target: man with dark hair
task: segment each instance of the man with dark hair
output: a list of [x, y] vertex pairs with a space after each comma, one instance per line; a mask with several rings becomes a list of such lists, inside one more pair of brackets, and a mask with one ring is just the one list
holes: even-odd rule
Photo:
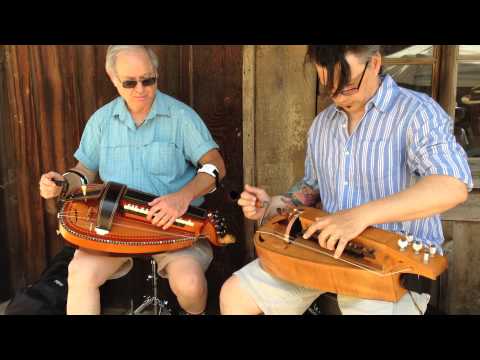
[[[306, 58], [315, 65], [323, 93], [333, 99], [333, 104], [317, 115], [309, 131], [304, 178], [285, 195], [271, 197], [262, 189], [247, 185], [238, 202], [247, 218], [252, 220], [269, 219], [278, 207], [293, 207], [300, 204], [313, 207], [320, 200], [324, 210], [331, 214], [313, 223], [303, 236], [309, 238], [319, 231], [318, 240], [320, 246], [332, 250], [337, 258], [341, 255], [347, 243], [371, 226], [395, 232], [405, 232], [425, 244], [434, 244], [441, 252], [441, 245], [444, 240], [439, 214], [465, 201], [473, 185], [466, 155], [453, 136], [453, 121], [431, 97], [398, 86], [390, 76], [381, 74], [382, 59], [379, 45], [313, 45], [308, 47]], [[257, 259], [240, 269], [223, 285], [220, 300], [222, 314], [302, 314], [322, 292], [306, 288], [275, 278], [262, 269]], [[396, 303], [362, 299], [338, 295], [339, 307], [343, 314], [424, 314], [430, 296], [410, 291]], [[271, 204], [266, 208], [255, 208], [256, 199]]]

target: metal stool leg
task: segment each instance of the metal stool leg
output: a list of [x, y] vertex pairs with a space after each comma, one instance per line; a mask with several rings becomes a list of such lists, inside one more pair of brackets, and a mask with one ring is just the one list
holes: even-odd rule
[[149, 306], [153, 304], [153, 315], [171, 315], [170, 310], [166, 307], [168, 302], [164, 300], [160, 300], [158, 297], [158, 282], [157, 265], [154, 259], [152, 257], [150, 261], [151, 265], [152, 273], [148, 275], [147, 279], [152, 281], [152, 285], [153, 289], [152, 290], [153, 296], [148, 296], [144, 302], [136, 309], [132, 311], [132, 315], [138, 315]]

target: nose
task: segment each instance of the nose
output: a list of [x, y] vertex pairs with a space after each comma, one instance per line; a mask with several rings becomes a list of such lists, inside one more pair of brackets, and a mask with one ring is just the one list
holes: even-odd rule
[[138, 81], [134, 89], [135, 91], [139, 92], [143, 92], [144, 88], [145, 88], [142, 83], [141, 81]]

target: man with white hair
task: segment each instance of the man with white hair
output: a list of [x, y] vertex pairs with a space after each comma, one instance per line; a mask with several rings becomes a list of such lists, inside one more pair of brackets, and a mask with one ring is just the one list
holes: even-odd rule
[[[216, 144], [204, 123], [195, 111], [185, 104], [159, 91], [156, 86], [158, 61], [154, 52], [145, 46], [135, 45], [116, 45], [108, 47], [106, 59], [106, 71], [120, 96], [96, 111], [89, 120], [84, 130], [79, 147], [74, 155], [78, 162], [76, 166], [63, 175], [53, 171], [42, 175], [40, 181], [40, 194], [46, 199], [57, 197], [62, 189], [52, 180], [67, 180], [70, 188], [76, 188], [86, 182], [94, 182], [98, 174], [102, 182], [113, 181], [159, 196], [148, 205], [152, 207], [147, 218], [154, 225], [167, 229], [176, 219], [184, 214], [190, 204], [198, 206], [203, 202], [203, 196], [213, 189], [217, 180], [222, 179], [226, 173], [225, 166]], [[107, 280], [121, 277], [127, 274], [134, 264], [130, 257], [112, 257], [102, 253], [78, 248], [69, 266], [68, 285], [67, 314], [100, 314], [100, 288]], [[189, 314], [200, 314], [204, 312], [207, 296], [207, 286], [204, 274], [214, 256], [208, 241], [202, 240], [190, 248], [153, 255], [158, 265], [159, 275], [168, 279], [170, 286], [182, 308]], [[208, 165], [209, 172], [197, 172], [196, 167]], [[211, 176], [211, 168], [217, 171]]]

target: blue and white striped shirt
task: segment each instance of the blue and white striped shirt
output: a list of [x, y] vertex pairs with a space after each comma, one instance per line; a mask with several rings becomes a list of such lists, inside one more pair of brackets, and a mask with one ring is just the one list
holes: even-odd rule
[[[457, 178], [466, 184], [469, 191], [473, 188], [473, 183], [465, 152], [453, 137], [453, 121], [432, 98], [424, 94], [399, 87], [390, 76], [386, 75], [382, 79], [381, 85], [376, 93], [366, 104], [366, 113], [353, 133], [349, 136], [347, 115], [333, 104], [317, 115], [309, 131], [304, 182], [318, 190], [324, 210], [331, 213], [355, 207], [368, 202], [383, 198], [406, 189], [411, 186], [421, 177], [432, 175], [447, 175]], [[396, 232], [405, 232], [428, 244], [432, 242], [439, 246], [444, 240], [440, 216], [435, 215], [430, 217], [409, 221], [374, 225], [377, 227]]]

